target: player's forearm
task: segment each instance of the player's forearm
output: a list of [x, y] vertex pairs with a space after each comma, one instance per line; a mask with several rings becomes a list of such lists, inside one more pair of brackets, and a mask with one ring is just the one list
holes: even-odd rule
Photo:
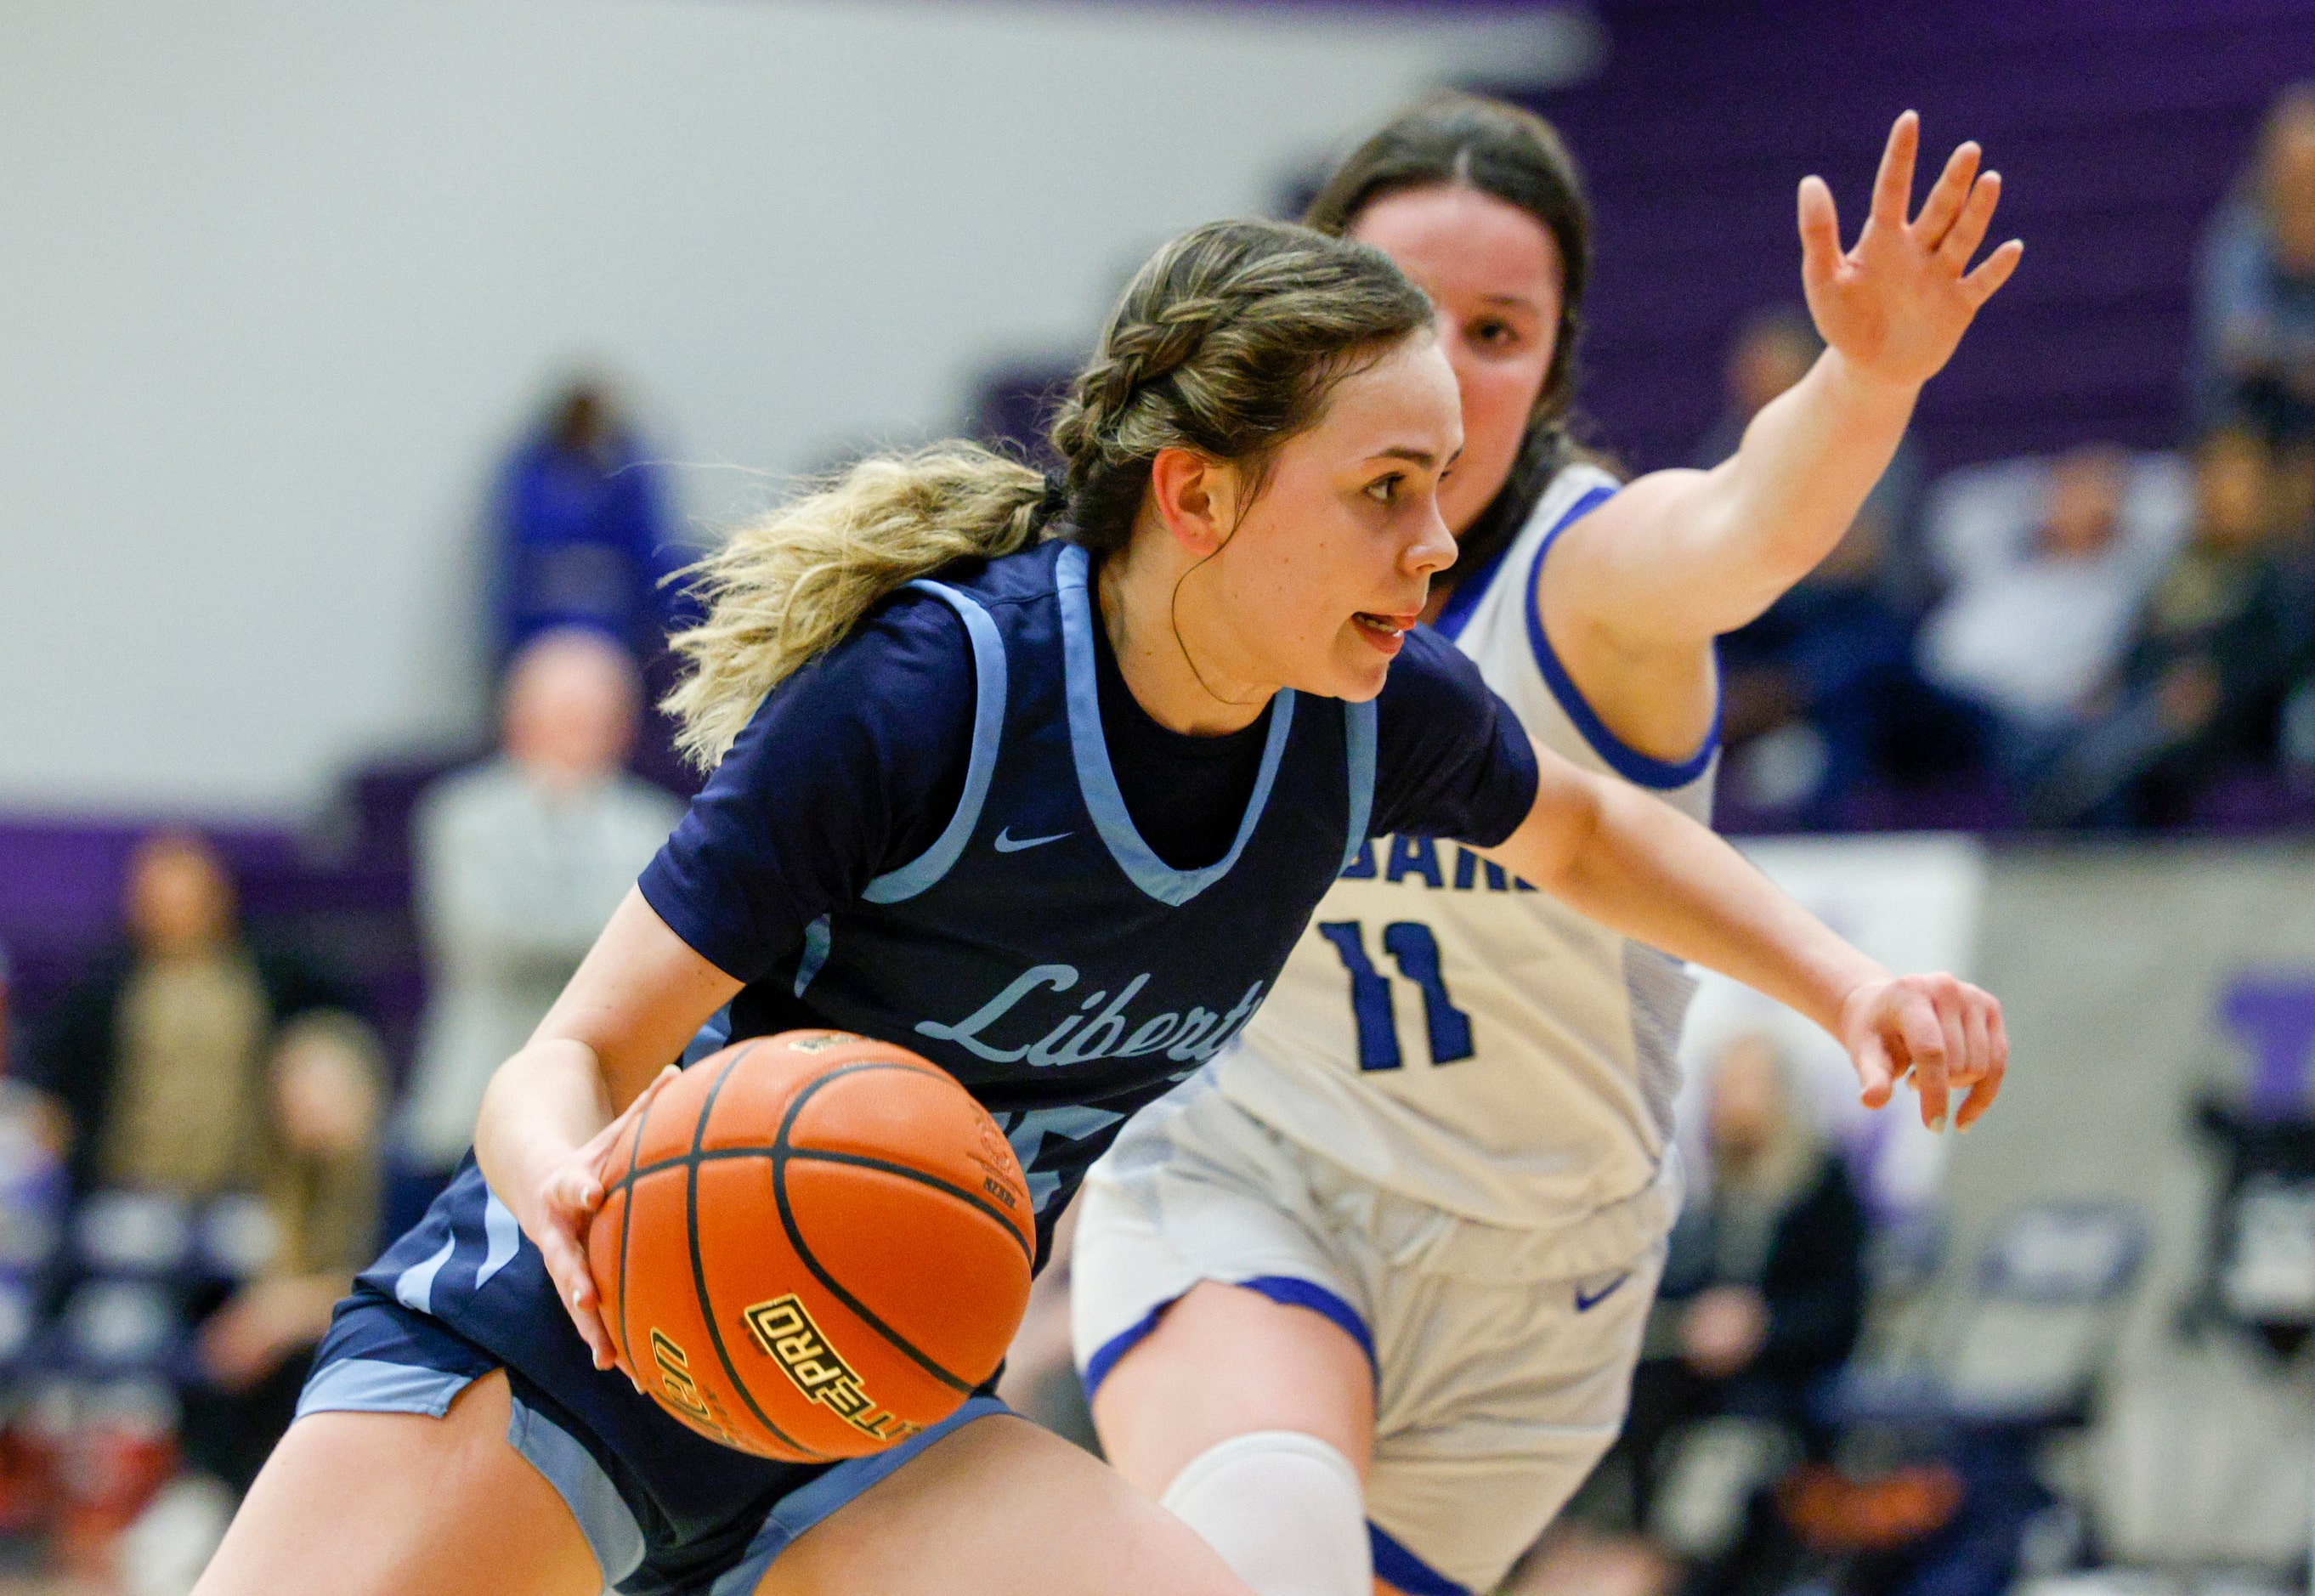
[[528, 1230], [531, 1217], [524, 1209], [547, 1169], [588, 1142], [616, 1113], [602, 1068], [592, 1050], [575, 1041], [541, 1037], [533, 1041], [498, 1068], [486, 1090], [475, 1132], [475, 1154], [488, 1184]]
[[1717, 532], [1735, 556], [1750, 556], [1768, 573], [1797, 582], [1840, 543], [1902, 442], [1922, 386], [1871, 376], [1837, 350], [1827, 350], [1802, 378], [1761, 407], [1733, 457], [1711, 473], [1718, 501]]
[[1691, 652], [1756, 618], [1838, 546], [1894, 454], [1911, 417], [1919, 386], [1870, 376], [1836, 350], [1828, 350], [1804, 378], [1753, 417], [1735, 454], [1709, 471], [1664, 470], [1641, 478], [1571, 528], [1540, 577], [1547, 625], [1598, 627], [1628, 652], [1670, 646]]
[[1792, 1007], [1837, 1036], [1842, 1003], [1858, 986], [1888, 974], [1785, 894], [1721, 838], [1668, 805], [1619, 782], [1587, 776], [1548, 800], [1554, 815], [1534, 817], [1497, 852], [1504, 863], [1590, 918], [1664, 952], [1720, 971]]
[[1705, 490], [1713, 501], [1715, 535], [1728, 557], [1744, 562], [1781, 590], [1813, 569], [1840, 543], [1896, 451], [1910, 421], [1920, 386], [1871, 376], [1836, 350], [1826, 350], [1802, 381], [1762, 408], [1748, 425], [1736, 455], [1708, 474]]

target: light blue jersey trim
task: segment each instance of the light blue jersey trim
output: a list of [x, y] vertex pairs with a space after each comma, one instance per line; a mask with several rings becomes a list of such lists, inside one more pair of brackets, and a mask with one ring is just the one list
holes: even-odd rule
[[351, 1358], [333, 1361], [313, 1376], [300, 1394], [294, 1414], [297, 1417], [318, 1412], [404, 1413], [439, 1418], [474, 1377], [381, 1360]]
[[606, 1586], [615, 1586], [634, 1574], [643, 1561], [647, 1548], [643, 1530], [609, 1477], [583, 1444], [547, 1418], [513, 1398], [507, 1442], [541, 1474], [564, 1501], [593, 1551]]
[[1255, 783], [1232, 847], [1221, 860], [1199, 871], [1176, 870], [1159, 859], [1140, 836], [1129, 814], [1108, 756], [1101, 723], [1091, 605], [1087, 590], [1087, 556], [1082, 548], [1071, 545], [1055, 562], [1063, 632], [1065, 685], [1072, 752], [1083, 797], [1096, 829], [1120, 868], [1145, 894], [1177, 908], [1227, 875], [1242, 854], [1260, 820], [1282, 762], [1290, 732], [1296, 695], [1291, 688], [1279, 690], [1271, 705], [1271, 722]]
[[1010, 1411], [1002, 1401], [987, 1396], [969, 1398], [954, 1414], [885, 1451], [837, 1464], [803, 1486], [779, 1499], [740, 1562], [714, 1580], [709, 1596], [750, 1596], [775, 1558], [799, 1537], [890, 1476], [940, 1440], [970, 1422]]
[[865, 900], [880, 904], [901, 901], [928, 890], [946, 874], [964, 851], [976, 827], [992, 780], [1003, 727], [1007, 694], [1007, 660], [1003, 642], [993, 619], [975, 599], [945, 584], [920, 578], [908, 585], [936, 595], [954, 609], [966, 628], [973, 656], [976, 678], [976, 703], [973, 740], [963, 789], [955, 813], [937, 839], [915, 861], [872, 880], [861, 893]]
[[1704, 774], [1719, 747], [1722, 705], [1716, 681], [1712, 723], [1699, 749], [1688, 759], [1675, 763], [1660, 760], [1631, 748], [1608, 729], [1583, 696], [1550, 643], [1539, 610], [1539, 595], [1541, 567], [1557, 536], [1568, 527], [1610, 497], [1616, 490], [1602, 485], [1584, 493], [1542, 538], [1529, 572], [1524, 603], [1531, 652], [1548, 688], [1585, 741], [1610, 767], [1636, 785], [1665, 792], [1690, 785]]
[[1060, 1176], [1033, 1167], [1048, 1137], [1078, 1142], [1113, 1126], [1125, 1116], [1116, 1112], [1082, 1104], [1023, 1112], [1017, 1119], [1007, 1114], [999, 1122], [1027, 1180], [1033, 1211], [1042, 1217], [1049, 1201], [1060, 1188]]
[[683, 1052], [679, 1062], [687, 1068], [720, 1051], [729, 1043], [731, 1026], [730, 1008], [728, 1003], [705, 1022]]
[[1378, 711], [1372, 701], [1345, 705], [1345, 739], [1349, 776], [1349, 818], [1342, 870], [1347, 873], [1366, 842], [1371, 818], [1377, 768]]
[[828, 959], [832, 946], [831, 917], [823, 913], [804, 928], [803, 944], [794, 985], [794, 996], [801, 998]]
[[442, 1245], [439, 1250], [424, 1260], [405, 1269], [395, 1280], [394, 1292], [396, 1300], [410, 1310], [430, 1316], [430, 1296], [436, 1276], [452, 1256], [456, 1247], [456, 1239], [455, 1235]]
[[492, 1193], [486, 1192], [484, 1216], [486, 1255], [474, 1282], [474, 1290], [478, 1290], [497, 1272], [513, 1260], [519, 1247], [521, 1237], [519, 1222], [509, 1209]]

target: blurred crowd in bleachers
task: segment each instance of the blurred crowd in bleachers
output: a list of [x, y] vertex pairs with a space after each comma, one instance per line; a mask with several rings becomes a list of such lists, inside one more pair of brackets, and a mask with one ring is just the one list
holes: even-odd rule
[[[1903, 450], [1846, 541], [1814, 575], [1725, 645], [1729, 818], [1769, 829], [1878, 829], [1923, 820], [1970, 828], [2253, 829], [2315, 817], [2315, 91], [2292, 89], [2277, 102], [2250, 172], [2214, 219], [2205, 241], [2184, 429], [2174, 451], [2134, 451], [2093, 438], [2058, 456], [1972, 465], [1925, 483], [1918, 461]], [[1739, 333], [1727, 362], [1728, 414], [1700, 451], [1702, 466], [1726, 457], [1752, 413], [1798, 377], [1817, 352], [1812, 329], [1798, 312], [1769, 311]]]
[[[18, 1004], [0, 971], [0, 1564], [45, 1565], [134, 1592], [184, 1591], [283, 1429], [334, 1305], [386, 1237], [415, 1219], [463, 1157], [487, 1077], [525, 1039], [678, 817], [680, 796], [628, 768], [675, 769], [665, 744], [644, 750], [646, 673], [665, 671], [664, 640], [681, 602], [664, 580], [686, 557], [667, 524], [655, 468], [598, 384], [574, 384], [507, 459], [498, 487], [487, 621], [499, 711], [495, 747], [389, 762], [354, 785], [353, 818], [330, 859], [295, 859], [301, 883], [260, 923], [244, 917], [234, 862], [197, 830], [164, 827], [138, 836], [119, 861], [118, 933], [64, 959], [53, 946]], [[359, 928], [349, 938], [326, 928], [349, 916]]]
[[[508, 457], [498, 487], [486, 615], [500, 721], [492, 747], [386, 758], [350, 777], [343, 820], [323, 856], [238, 872], [228, 849], [188, 829], [153, 830], [120, 860], [118, 935], [104, 944], [43, 943], [0, 994], [0, 1565], [50, 1559], [152, 1593], [182, 1588], [292, 1412], [306, 1360], [354, 1271], [420, 1212], [464, 1153], [484, 1081], [527, 1035], [679, 813], [687, 780], [650, 705], [667, 683], [683, 552], [654, 457], [601, 381], [564, 390]], [[1733, 829], [2260, 828], [2315, 819], [2315, 90], [2281, 97], [2243, 182], [2212, 220], [2197, 294], [2198, 340], [2175, 449], [2133, 451], [2093, 437], [2054, 457], [1989, 461], [1932, 477], [1907, 448], [1824, 566], [1725, 646], [1724, 817]], [[1840, 1437], [1894, 1411], [1827, 1397], [1899, 1268], [1887, 1263], [1841, 1157], [1808, 1130], [1770, 1045], [1755, 1040], [1724, 1055], [1711, 1100], [1711, 1175], [1677, 1236], [1628, 1432], [1575, 1519], [1596, 1527], [1521, 1575], [1532, 1589], [1732, 1589], [1817, 1525], [1834, 1541], [1883, 1519], [1937, 1532], [2009, 1457], [1894, 1466], [1869, 1503], [1814, 1475]], [[1695, 451], [1709, 466], [1818, 354], [1805, 315], [1770, 306], [1737, 330], [1725, 361], [1726, 413]], [[1056, 1270], [1016, 1373], [1033, 1405], [1081, 1435], [1051, 1312]], [[2070, 1422], [2088, 1375], [2071, 1365], [2021, 1410], [2031, 1426]], [[1003, 388], [999, 431], [1028, 432], [1038, 410]], [[1783, 1508], [1764, 1518], [1752, 1487], [1775, 1478]]]

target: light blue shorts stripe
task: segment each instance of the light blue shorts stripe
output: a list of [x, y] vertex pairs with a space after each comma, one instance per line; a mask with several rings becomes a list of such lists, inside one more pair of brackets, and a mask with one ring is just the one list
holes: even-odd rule
[[[510, 1395], [508, 1443], [552, 1485], [579, 1522], [608, 1585], [627, 1578], [641, 1565], [648, 1550], [643, 1530], [611, 1480], [580, 1441]], [[395, 1413], [441, 1418], [457, 1395], [477, 1376], [378, 1360], [352, 1358], [335, 1361], [315, 1373], [300, 1396], [296, 1416], [321, 1412]]]
[[617, 1489], [586, 1447], [549, 1419], [514, 1398], [508, 1432], [509, 1444], [544, 1476], [566, 1503], [590, 1544], [607, 1585], [616, 1585], [642, 1565], [647, 1551], [644, 1533]]
[[714, 1582], [709, 1596], [749, 1596], [775, 1558], [802, 1535], [890, 1476], [941, 1439], [975, 1420], [1010, 1411], [1001, 1400], [986, 1396], [970, 1398], [955, 1414], [891, 1450], [837, 1465], [806, 1485], [782, 1498], [749, 1546], [743, 1559]]
[[328, 1411], [404, 1413], [439, 1418], [474, 1376], [372, 1359], [345, 1359], [333, 1361], [313, 1376], [299, 1396], [295, 1416]]

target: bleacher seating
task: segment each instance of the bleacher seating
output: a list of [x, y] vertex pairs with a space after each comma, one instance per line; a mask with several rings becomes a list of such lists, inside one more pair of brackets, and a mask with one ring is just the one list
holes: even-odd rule
[[1589, 83], [1522, 98], [1557, 121], [1589, 173], [1599, 231], [1583, 392], [1601, 439], [1642, 469], [1681, 463], [1714, 419], [1720, 349], [1739, 319], [1760, 306], [1798, 299], [1793, 190], [1806, 170], [1832, 182], [1852, 241], [1888, 122], [1909, 105], [1923, 113], [1926, 146], [1941, 153], [1965, 136], [1980, 139], [2008, 183], [1996, 235], [2027, 238], [2026, 264], [1924, 399], [1916, 434], [1935, 469], [2102, 439], [2142, 448], [2178, 441], [2195, 255], [2210, 211], [2238, 177], [2274, 92], [2315, 69], [2315, 40], [2303, 6], [2270, 0], [2154, 0], [2015, 6], [1998, 0], [1957, 0], [1935, 7], [1858, 6], [1826, 0], [1699, 5], [1680, 0], [1606, 0], [1597, 9], [1613, 46], [1604, 70]]

